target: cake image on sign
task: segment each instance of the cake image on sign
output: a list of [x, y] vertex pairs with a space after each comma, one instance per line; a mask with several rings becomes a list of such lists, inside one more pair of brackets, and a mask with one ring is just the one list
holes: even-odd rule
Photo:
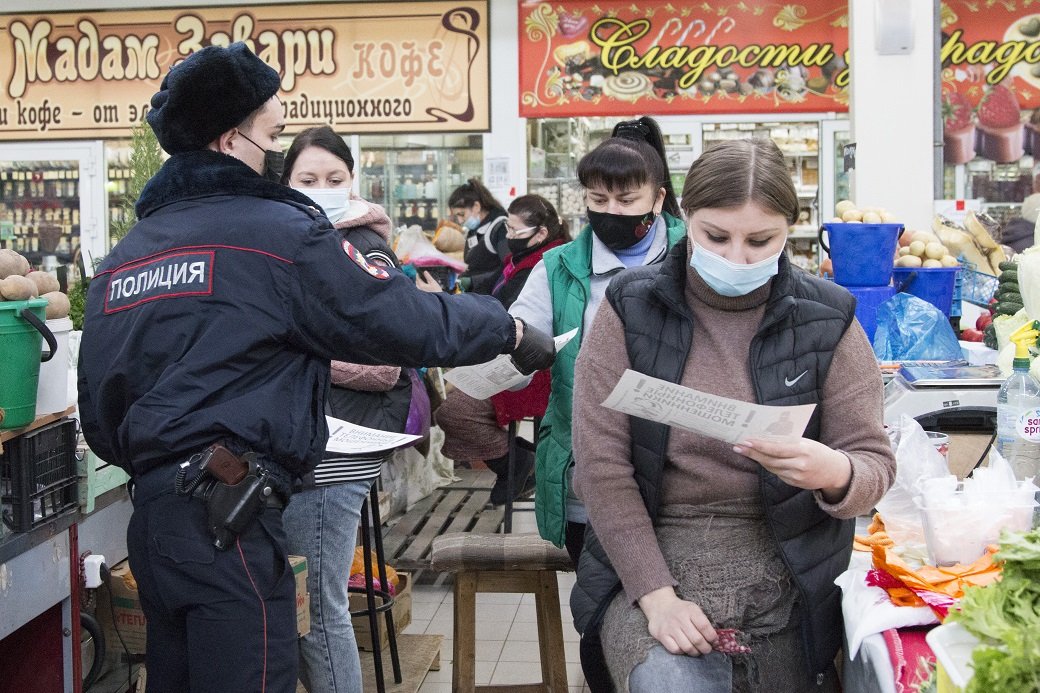
[[975, 158], [976, 154], [975, 146], [976, 130], [972, 117], [972, 108], [966, 97], [958, 92], [952, 91], [944, 94], [942, 99], [944, 162], [952, 164], [963, 164]]
[[652, 91], [653, 85], [649, 77], [642, 73], [633, 71], [627, 71], [606, 77], [603, 88], [604, 95], [627, 101], [635, 101], [647, 95]]
[[983, 96], [978, 108], [979, 151], [982, 156], [998, 163], [1015, 163], [1024, 155], [1023, 138], [1023, 128], [1020, 118], [1020, 109], [1015, 95], [1005, 85], [996, 85]]

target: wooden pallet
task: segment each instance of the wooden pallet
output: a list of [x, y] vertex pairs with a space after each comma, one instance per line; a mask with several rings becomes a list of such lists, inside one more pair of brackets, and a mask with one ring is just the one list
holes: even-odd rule
[[489, 505], [491, 487], [495, 484], [496, 475], [489, 470], [463, 470], [455, 470], [461, 481], [439, 488], [417, 503], [390, 528], [384, 530], [383, 539], [387, 562], [399, 570], [417, 571], [430, 568], [432, 542], [437, 536], [450, 532], [470, 532], [493, 533], [498, 531], [504, 516], [504, 506], [493, 507]]

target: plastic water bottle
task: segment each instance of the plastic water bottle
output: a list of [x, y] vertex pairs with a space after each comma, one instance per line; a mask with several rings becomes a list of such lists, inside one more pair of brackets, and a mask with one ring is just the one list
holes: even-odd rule
[[1016, 356], [1013, 362], [1013, 372], [1002, 385], [997, 395], [997, 449], [1014, 470], [1016, 478], [1021, 480], [1027, 477], [1040, 477], [1040, 429], [1040, 387], [1040, 383], [1030, 374], [1028, 349], [1024, 340], [1016, 343]]

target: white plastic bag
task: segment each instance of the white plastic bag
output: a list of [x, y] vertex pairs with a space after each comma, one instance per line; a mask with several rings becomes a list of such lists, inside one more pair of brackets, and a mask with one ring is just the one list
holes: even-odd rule
[[925, 545], [925, 535], [920, 510], [914, 498], [920, 495], [923, 484], [929, 479], [948, 475], [949, 471], [946, 463], [918, 422], [905, 413], [900, 419], [897, 429], [889, 434], [895, 453], [897, 468], [896, 478], [892, 487], [876, 505], [884, 521], [886, 531], [896, 544], [902, 547], [916, 546], [923, 549]]
[[975, 469], [972, 476], [961, 482], [953, 475], [929, 479], [924, 482], [918, 500], [926, 533], [930, 562], [938, 566], [970, 563], [983, 555], [988, 545], [996, 543], [1003, 529], [1022, 533], [1030, 529], [1034, 510], [1036, 487], [1031, 479], [1018, 480], [1008, 462], [995, 449], [990, 452], [989, 466]]
[[400, 231], [394, 246], [394, 250], [400, 261], [405, 264], [411, 264], [417, 267], [444, 266], [460, 273], [465, 272], [467, 264], [438, 250], [426, 236], [418, 225], [413, 225]]
[[1029, 316], [1040, 316], [1040, 249], [1035, 246], [1016, 256], [1017, 262], [1018, 282], [1021, 295], [1023, 299], [1023, 307]]

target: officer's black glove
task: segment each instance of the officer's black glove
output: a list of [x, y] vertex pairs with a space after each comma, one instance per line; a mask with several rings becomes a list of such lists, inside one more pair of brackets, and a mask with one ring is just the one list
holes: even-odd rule
[[548, 368], [553, 364], [555, 357], [555, 345], [553, 337], [541, 331], [531, 327], [521, 319], [516, 319], [523, 324], [523, 332], [520, 342], [511, 353], [512, 362], [520, 372], [525, 375]]

